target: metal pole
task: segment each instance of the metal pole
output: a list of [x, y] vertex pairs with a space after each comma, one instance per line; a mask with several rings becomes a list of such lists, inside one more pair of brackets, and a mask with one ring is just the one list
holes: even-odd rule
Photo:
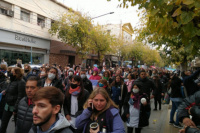
[[90, 19], [93, 19], [104, 16], [109, 14], [113, 14], [115, 12], [111, 12], [104, 14]]
[[32, 63], [32, 46], [31, 49], [31, 58], [30, 56], [31, 60], [30, 58], [31, 61], [31, 65]]

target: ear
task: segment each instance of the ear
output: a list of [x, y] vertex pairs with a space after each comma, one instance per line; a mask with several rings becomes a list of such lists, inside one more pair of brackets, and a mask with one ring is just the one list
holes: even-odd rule
[[61, 108], [60, 105], [57, 105], [53, 107], [53, 114], [58, 114]]

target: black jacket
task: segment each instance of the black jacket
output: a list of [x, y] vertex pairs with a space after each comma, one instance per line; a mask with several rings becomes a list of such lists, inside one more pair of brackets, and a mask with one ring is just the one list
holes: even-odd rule
[[83, 85], [85, 89], [89, 92], [90, 95], [93, 90], [93, 87], [91, 82], [87, 77], [83, 79]]
[[200, 133], [200, 130], [197, 128], [193, 128], [188, 126], [185, 130], [185, 133]]
[[159, 80], [157, 84], [159, 85], [156, 85], [156, 81], [154, 79], [153, 81], [155, 85], [155, 89], [153, 90], [154, 92], [153, 93], [156, 98], [161, 98], [161, 93], [164, 93], [163, 85], [160, 80]]
[[155, 83], [154, 85], [153, 81], [149, 80], [148, 78], [142, 79], [139, 77], [140, 78], [136, 79], [134, 83], [137, 83], [141, 85], [141, 88], [142, 92], [147, 94], [148, 96], [149, 98], [150, 96], [151, 91], [155, 89]]
[[186, 86], [187, 94], [188, 96], [192, 95], [199, 90], [199, 85], [198, 87], [197, 83], [194, 82], [194, 81], [200, 73], [200, 69], [198, 70], [193, 74], [189, 76], [184, 77], [183, 81], [185, 88]]
[[[190, 96], [184, 99], [182, 103], [179, 105], [178, 112], [178, 117], [180, 121], [181, 122], [182, 122], [184, 118], [189, 118], [189, 114], [188, 112], [189, 108], [194, 107], [196, 104], [196, 106], [200, 106], [200, 91], [197, 91], [197, 92]], [[194, 116], [193, 110], [191, 110], [192, 115], [193, 115], [192, 119], [196, 125], [197, 126], [199, 125], [200, 126], [199, 116], [198, 118], [195, 114]], [[200, 109], [199, 110], [200, 112]]]
[[21, 99], [25, 96], [25, 82], [22, 78], [21, 80], [17, 80], [10, 82], [7, 89], [6, 90], [6, 103], [11, 106], [14, 106], [14, 112], [17, 112], [18, 104]]
[[[63, 91], [64, 86], [62, 84], [62, 80], [60, 79], [55, 78], [52, 82], [51, 85], [59, 89], [64, 93], [64, 89]], [[42, 78], [44, 79], [41, 79], [42, 83], [42, 87], [44, 87], [45, 82], [46, 78]]]
[[[83, 110], [83, 106], [86, 101], [87, 100], [89, 96], [89, 92], [88, 91], [84, 89], [83, 94], [85, 95], [79, 99], [78, 100], [78, 111], [76, 112], [76, 116], [77, 116], [81, 114]], [[64, 104], [63, 105], [65, 117], [67, 115], [71, 115], [71, 94], [69, 97], [65, 97]]]
[[[9, 83], [9, 82], [5, 77], [4, 79], [0, 79], [0, 93], [4, 90], [6, 90]], [[5, 95], [3, 95], [0, 103], [0, 117], [1, 119], [2, 115], [4, 109], [5, 103]]]
[[171, 80], [171, 85], [170, 83], [171, 91], [170, 97], [175, 98], [182, 98], [181, 89], [181, 85], [182, 81], [179, 77], [175, 76], [173, 76], [173, 78]]
[[[151, 109], [150, 108], [150, 100], [147, 94], [143, 93], [141, 98], [143, 98], [147, 99], [147, 103], [148, 103], [145, 107], [144, 105], [140, 103], [140, 108], [139, 121], [139, 125], [137, 126], [142, 127], [144, 127], [149, 125], [149, 113]], [[130, 96], [132, 92], [128, 92], [130, 93], [127, 93], [127, 95], [125, 99], [123, 107], [124, 111], [124, 114], [123, 112], [122, 117], [123, 121], [127, 121], [127, 119], [126, 115], [129, 114], [130, 114], [129, 111], [129, 102], [128, 104], [130, 97]], [[132, 104], [131, 106], [133, 106]]]
[[18, 108], [17, 119], [15, 133], [28, 133], [31, 128], [33, 121], [33, 116], [32, 111], [33, 107], [32, 103], [29, 107], [28, 103], [28, 99], [29, 98], [25, 97], [21, 99], [18, 105]]

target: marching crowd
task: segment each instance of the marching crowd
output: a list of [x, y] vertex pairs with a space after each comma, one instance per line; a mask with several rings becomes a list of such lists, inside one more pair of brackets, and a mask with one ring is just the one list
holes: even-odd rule
[[[134, 129], [136, 133], [141, 133], [142, 128], [149, 125], [149, 120], [151, 113], [150, 99], [154, 99], [154, 107], [153, 111], [157, 111], [162, 109], [162, 104], [168, 104], [171, 99], [172, 107], [170, 114], [170, 119], [169, 123], [178, 128], [183, 128], [179, 131], [182, 133], [194, 133], [199, 132], [198, 127], [200, 123], [200, 101], [199, 82], [198, 77], [200, 73], [200, 69], [194, 72], [188, 71], [181, 72], [177, 71], [172, 72], [164, 69], [158, 68], [155, 69], [151, 68], [146, 69], [135, 67], [131, 68], [118, 66], [111, 68], [102, 67], [84, 68], [79, 65], [73, 67], [67, 66], [63, 67], [55, 64], [51, 65], [47, 64], [43, 64], [40, 68], [31, 68], [29, 64], [25, 64], [23, 70], [21, 65], [17, 63], [16, 67], [7, 67], [7, 64], [1, 62], [0, 71], [0, 118], [1, 122], [0, 129], [0, 133], [6, 133], [9, 121], [14, 115], [15, 129], [15, 133], [102, 133], [108, 132], [119, 133], [125, 133], [124, 121], [127, 127], [127, 133], [132, 133]], [[173, 118], [176, 114], [176, 119]]]

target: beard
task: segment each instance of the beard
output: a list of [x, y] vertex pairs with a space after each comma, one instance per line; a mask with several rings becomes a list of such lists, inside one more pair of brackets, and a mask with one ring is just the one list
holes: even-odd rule
[[[33, 124], [36, 126], [41, 126], [49, 121], [52, 115], [52, 111], [48, 116], [43, 119], [45, 120], [37, 124]], [[37, 116], [38, 117], [41, 119], [41, 117]]]

